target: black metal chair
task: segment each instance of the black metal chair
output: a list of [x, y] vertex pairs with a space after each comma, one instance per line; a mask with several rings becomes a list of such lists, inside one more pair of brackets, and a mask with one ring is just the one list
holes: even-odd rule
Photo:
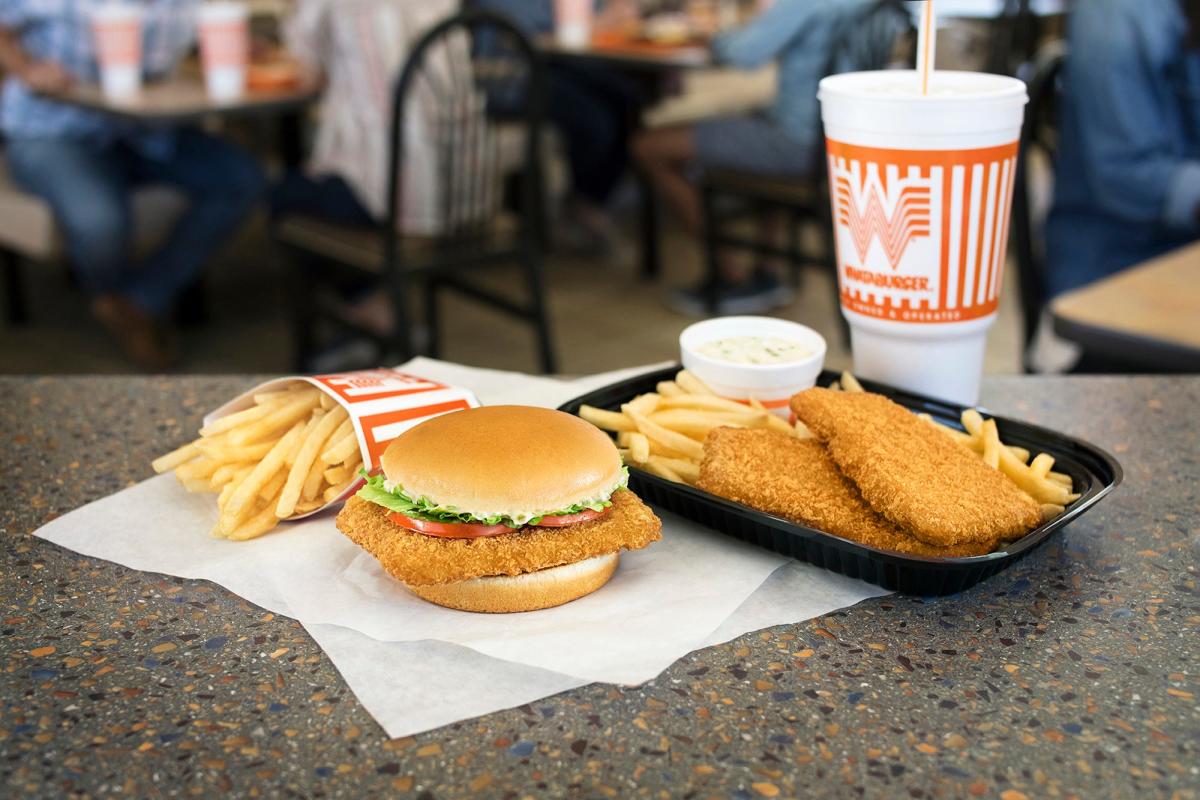
[[1058, 151], [1058, 118], [1062, 73], [1067, 53], [1065, 42], [1054, 42], [1045, 46], [1035, 59], [1034, 71], [1028, 85], [1030, 100], [1027, 106], [1023, 125], [1014, 191], [1012, 215], [1020, 289], [1020, 298], [1023, 320], [1023, 366], [1028, 373], [1034, 371], [1030, 359], [1030, 353], [1047, 301], [1044, 235], [1044, 215], [1036, 208], [1034, 186], [1031, 177], [1032, 165], [1038, 160], [1052, 174]]
[[1032, 9], [1031, 0], [1005, 0], [1000, 14], [992, 23], [985, 70], [992, 73], [1016, 76], [1023, 66], [1035, 60], [1038, 42], [1041, 37], [1042, 24], [1041, 19]]
[[[709, 170], [703, 178], [701, 187], [704, 216], [704, 244], [709, 287], [714, 287], [708, 298], [708, 313], [717, 312], [716, 284], [719, 273], [719, 252], [724, 249], [739, 250], [786, 260], [792, 268], [793, 283], [799, 287], [803, 266], [812, 263], [822, 264], [836, 275], [831, 209], [827, 185], [827, 162], [823, 146], [818, 148], [805, 177], [773, 176], [730, 170]], [[911, 30], [911, 16], [900, 0], [878, 0], [864, 14], [843, 20], [834, 34], [823, 75], [852, 71], [885, 69], [895, 57], [897, 41], [896, 30]], [[788, 242], [783, 246], [731, 230], [731, 225], [769, 213], [784, 214], [788, 221]], [[804, 252], [800, 238], [801, 226], [812, 222], [821, 230], [821, 252]], [[834, 280], [834, 299], [838, 303], [838, 283]]]
[[[314, 352], [313, 326], [321, 320], [374, 342], [381, 352], [402, 359], [414, 356], [414, 327], [410, 316], [410, 287], [422, 288], [428, 333], [427, 353], [440, 355], [438, 302], [442, 290], [450, 290], [530, 323], [536, 330], [540, 368], [547, 373], [557, 370], [546, 306], [543, 271], [542, 179], [538, 162], [544, 113], [544, 86], [542, 61], [527, 38], [507, 18], [483, 10], [461, 12], [430, 29], [417, 43], [394, 86], [387, 218], [378, 227], [350, 228], [307, 218], [279, 220], [273, 233], [278, 247], [299, 273], [293, 298], [296, 366], [302, 370]], [[436, 148], [438, 202], [443, 223], [435, 235], [417, 238], [399, 232], [404, 190], [400, 178], [406, 162], [406, 115], [418, 101], [427, 124], [423, 137]], [[394, 332], [385, 338], [353, 324], [319, 293], [319, 286], [375, 279], [389, 291], [396, 322]], [[529, 298], [524, 303], [466, 281], [466, 273], [512, 264], [521, 266]], [[515, 128], [524, 139], [511, 200], [517, 211], [515, 220], [502, 214], [504, 178], [498, 152], [498, 130]]]

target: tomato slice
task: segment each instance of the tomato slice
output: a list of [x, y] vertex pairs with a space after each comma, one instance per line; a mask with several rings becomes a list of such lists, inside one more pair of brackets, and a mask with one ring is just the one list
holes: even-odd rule
[[538, 527], [561, 527], [593, 520], [604, 515], [610, 509], [607, 508], [603, 511], [596, 511], [589, 509], [573, 514], [553, 516], [544, 516], [537, 524]]
[[397, 512], [388, 513], [389, 519], [398, 525], [412, 531], [428, 535], [445, 538], [467, 539], [494, 536], [516, 530], [504, 524], [490, 525], [475, 523], [445, 523], [413, 518]]

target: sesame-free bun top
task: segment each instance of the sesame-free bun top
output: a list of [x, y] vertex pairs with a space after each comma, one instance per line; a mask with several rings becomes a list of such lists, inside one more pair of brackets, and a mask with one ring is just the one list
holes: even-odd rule
[[386, 478], [401, 487], [410, 498], [424, 497], [435, 503], [479, 516], [502, 515], [518, 518], [549, 513], [583, 502], [604, 498], [622, 478], [622, 460], [610, 437], [589, 423], [565, 412], [526, 406], [490, 406], [454, 412], [428, 420], [403, 433], [389, 445], [380, 460]]

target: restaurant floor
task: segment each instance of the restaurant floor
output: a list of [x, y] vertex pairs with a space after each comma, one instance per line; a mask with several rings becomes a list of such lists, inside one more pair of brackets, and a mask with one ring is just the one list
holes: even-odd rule
[[[631, 257], [620, 264], [555, 255], [548, 263], [549, 296], [562, 373], [589, 373], [678, 357], [677, 335], [692, 320], [669, 309], [662, 300], [670, 287], [691, 284], [700, 276], [701, 251], [681, 232], [668, 228], [663, 244], [664, 276], [656, 283], [641, 281]], [[178, 371], [193, 373], [241, 373], [284, 372], [290, 368], [290, 333], [284, 298], [284, 277], [271, 262], [263, 229], [253, 225], [212, 269], [208, 283], [209, 323], [183, 331], [184, 360]], [[25, 327], [0, 326], [0, 373], [122, 373], [135, 371], [89, 316], [84, 296], [67, 281], [64, 268], [26, 266], [24, 271], [32, 319]], [[454, 297], [443, 302], [443, 358], [461, 363], [527, 371], [537, 369], [531, 329], [503, 315]], [[810, 267], [793, 304], [777, 315], [804, 323], [823, 333], [830, 345], [828, 366], [840, 369], [851, 364], [838, 327], [829, 276]], [[1019, 319], [1013, 273], [1010, 268], [999, 320], [990, 336], [986, 366], [988, 373], [1019, 372]], [[520, 287], [515, 274], [501, 270], [488, 276], [502, 286]]]

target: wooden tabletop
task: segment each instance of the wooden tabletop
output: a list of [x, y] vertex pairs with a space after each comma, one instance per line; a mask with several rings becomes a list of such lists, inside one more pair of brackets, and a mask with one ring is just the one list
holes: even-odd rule
[[710, 49], [704, 44], [693, 42], [682, 44], [665, 44], [638, 38], [619, 32], [596, 31], [588, 45], [583, 47], [569, 47], [562, 44], [551, 34], [537, 38], [537, 45], [542, 52], [554, 58], [585, 59], [612, 62], [625, 67], [656, 70], [673, 70], [702, 68], [714, 65]]
[[1064, 337], [1101, 352], [1153, 366], [1200, 371], [1200, 246], [1199, 242], [1055, 298], [1051, 305], [1056, 331]]
[[145, 123], [179, 123], [214, 114], [226, 116], [276, 114], [299, 110], [316, 101], [321, 86], [315, 76], [305, 76], [292, 87], [272, 90], [249, 90], [235, 101], [215, 102], [208, 95], [201, 77], [188, 71], [182, 71], [177, 77], [145, 84], [140, 93], [125, 100], [115, 101], [106, 97], [98, 85], [81, 83], [54, 98], [62, 102]]

